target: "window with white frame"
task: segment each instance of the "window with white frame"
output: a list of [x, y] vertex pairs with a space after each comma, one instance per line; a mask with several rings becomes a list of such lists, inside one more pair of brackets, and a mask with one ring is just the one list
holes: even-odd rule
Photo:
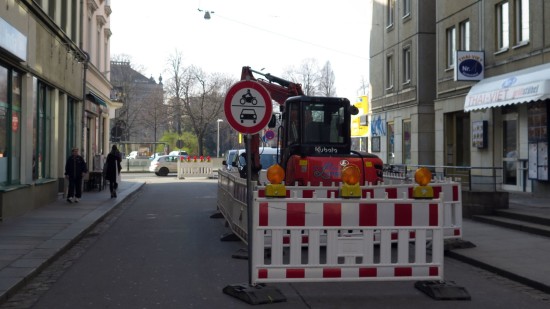
[[449, 28], [448, 28], [446, 32], [446, 60], [447, 68], [454, 68], [455, 62], [456, 40], [456, 30], [454, 26]]
[[393, 88], [394, 71], [393, 70], [394, 66], [393, 61], [393, 54], [390, 54], [386, 56], [386, 85], [385, 85], [387, 90]]
[[529, 23], [530, 23], [529, 0], [516, 0], [515, 4], [516, 6], [516, 44], [520, 44], [529, 41], [530, 37], [530, 27]]
[[410, 83], [411, 79], [411, 48], [410, 46], [406, 46], [403, 50], [403, 84]]
[[410, 15], [411, 11], [411, 1], [409, 0], [402, 0], [403, 12], [403, 17], [406, 17]]
[[387, 19], [386, 26], [389, 27], [393, 26], [394, 22], [394, 16], [395, 4], [395, 0], [387, 0], [387, 7], [386, 5], [387, 16], [386, 21]]
[[470, 21], [468, 20], [464, 20], [466, 21], [461, 22], [459, 26], [460, 32], [460, 50], [470, 51]]
[[509, 22], [509, 1], [504, 1], [496, 4], [497, 36], [497, 50], [507, 49], [509, 46], [510, 20]]

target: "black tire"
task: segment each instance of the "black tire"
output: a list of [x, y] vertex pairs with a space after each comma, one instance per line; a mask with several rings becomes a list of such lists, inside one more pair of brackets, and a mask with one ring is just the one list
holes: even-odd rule
[[169, 169], [165, 167], [161, 167], [163, 168], [160, 168], [158, 174], [161, 176], [167, 176], [169, 172]]
[[155, 172], [155, 175], [160, 176], [158, 172]]

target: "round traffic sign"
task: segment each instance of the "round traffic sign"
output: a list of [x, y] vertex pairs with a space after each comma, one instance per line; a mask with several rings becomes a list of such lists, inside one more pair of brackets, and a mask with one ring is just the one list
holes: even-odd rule
[[252, 81], [240, 81], [232, 86], [226, 95], [224, 103], [224, 110], [228, 123], [236, 130], [241, 133], [250, 134], [257, 133], [267, 126], [272, 114], [272, 107], [271, 98], [268, 91], [260, 83]]

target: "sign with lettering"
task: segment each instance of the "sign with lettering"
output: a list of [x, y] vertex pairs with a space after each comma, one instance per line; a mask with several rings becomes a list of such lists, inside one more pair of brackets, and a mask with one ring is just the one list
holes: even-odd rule
[[457, 51], [456, 54], [455, 77], [455, 81], [463, 81], [482, 80], [484, 77], [484, 51]]

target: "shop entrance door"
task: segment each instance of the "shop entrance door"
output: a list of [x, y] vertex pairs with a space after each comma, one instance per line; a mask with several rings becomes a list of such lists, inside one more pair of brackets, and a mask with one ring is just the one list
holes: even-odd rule
[[504, 115], [503, 116], [503, 126], [502, 124], [503, 132], [503, 149], [502, 156], [503, 154], [502, 186], [504, 190], [514, 191], [519, 190], [518, 167], [518, 113], [509, 113]]

